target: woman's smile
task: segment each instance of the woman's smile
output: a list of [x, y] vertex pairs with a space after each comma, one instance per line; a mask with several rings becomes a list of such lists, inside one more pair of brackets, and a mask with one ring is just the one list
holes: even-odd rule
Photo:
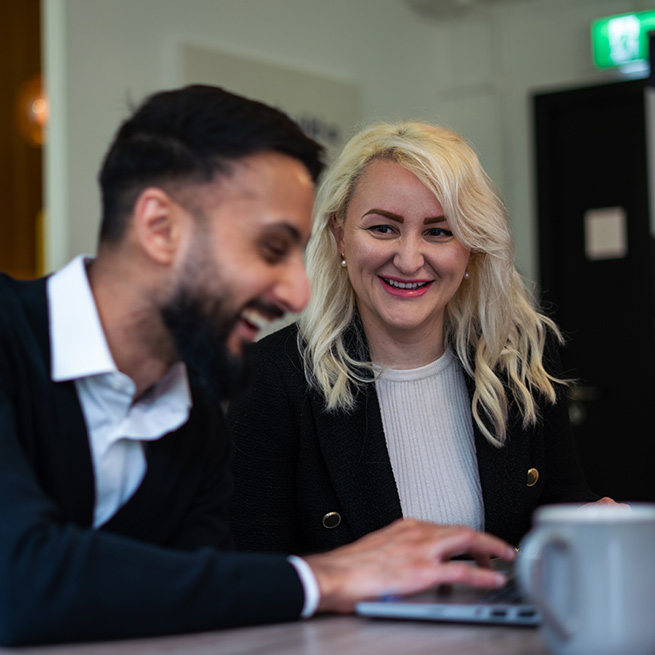
[[424, 295], [432, 284], [432, 280], [404, 280], [392, 277], [384, 276], [378, 276], [382, 282], [386, 291], [392, 295], [403, 298], [413, 298]]

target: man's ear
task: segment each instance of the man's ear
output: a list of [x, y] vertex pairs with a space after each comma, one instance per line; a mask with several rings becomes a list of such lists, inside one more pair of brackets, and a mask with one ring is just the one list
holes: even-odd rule
[[153, 260], [166, 266], [172, 263], [178, 250], [182, 233], [183, 209], [163, 190], [156, 187], [148, 187], [140, 193], [134, 205], [133, 218], [136, 239], [144, 252]]

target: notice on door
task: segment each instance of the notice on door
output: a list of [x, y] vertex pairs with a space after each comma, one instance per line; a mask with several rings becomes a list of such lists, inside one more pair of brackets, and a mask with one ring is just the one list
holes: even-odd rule
[[609, 207], [589, 210], [585, 212], [584, 219], [585, 243], [585, 254], [588, 260], [596, 260], [617, 259], [626, 257], [628, 252], [627, 241], [627, 218], [625, 210], [621, 207]]

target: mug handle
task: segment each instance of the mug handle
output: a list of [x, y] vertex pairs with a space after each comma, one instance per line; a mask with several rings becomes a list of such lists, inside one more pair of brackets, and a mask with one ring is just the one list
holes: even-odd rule
[[568, 550], [568, 542], [556, 531], [543, 527], [533, 531], [526, 536], [520, 545], [516, 562], [517, 573], [519, 581], [524, 591], [538, 606], [545, 619], [563, 640], [569, 640], [573, 635], [573, 631], [570, 625], [565, 619], [561, 619], [549, 604], [542, 582], [542, 578], [539, 574], [538, 564], [542, 561], [542, 552], [548, 546], [553, 546], [564, 551]]

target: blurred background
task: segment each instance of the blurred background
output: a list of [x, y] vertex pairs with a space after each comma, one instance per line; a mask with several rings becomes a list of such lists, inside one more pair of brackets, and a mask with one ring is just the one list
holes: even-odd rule
[[420, 119], [443, 123], [463, 133], [473, 144], [508, 206], [516, 243], [516, 263], [570, 337], [563, 361], [576, 382], [571, 391], [571, 415], [581, 456], [591, 483], [599, 492], [627, 500], [655, 500], [655, 484], [650, 469], [651, 412], [655, 391], [655, 279], [653, 263], [654, 210], [651, 116], [655, 119], [655, 106], [650, 95], [648, 33], [655, 24], [653, 1], [639, 0], [200, 0], [0, 0], [0, 270], [25, 279], [52, 272], [78, 253], [94, 253], [99, 222], [99, 195], [95, 178], [105, 150], [120, 121], [150, 92], [193, 82], [213, 83], [282, 107], [327, 146], [331, 157], [360, 126], [379, 119]]

